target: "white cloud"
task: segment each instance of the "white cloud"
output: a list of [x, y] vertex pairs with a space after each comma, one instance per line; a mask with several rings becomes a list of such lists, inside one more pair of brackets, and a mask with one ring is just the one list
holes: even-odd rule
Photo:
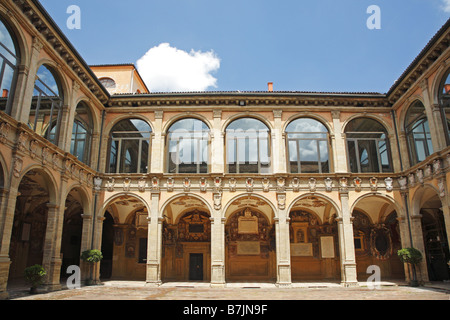
[[443, 9], [445, 12], [450, 13], [450, 0], [442, 0], [443, 4]]
[[151, 92], [169, 92], [192, 91], [204, 91], [211, 87], [217, 87], [217, 79], [210, 74], [216, 72], [220, 67], [220, 60], [213, 51], [205, 52], [191, 50], [189, 53], [170, 46], [170, 43], [161, 43], [160, 45], [152, 48], [142, 57], [137, 62], [137, 68], [148, 87]]

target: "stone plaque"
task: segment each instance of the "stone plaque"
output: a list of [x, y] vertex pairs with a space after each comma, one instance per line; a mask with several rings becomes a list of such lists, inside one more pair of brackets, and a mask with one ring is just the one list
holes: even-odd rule
[[322, 236], [321, 239], [321, 252], [322, 258], [335, 258], [334, 241], [334, 240], [333, 236]]
[[238, 242], [237, 243], [237, 254], [240, 255], [260, 255], [261, 250], [260, 249], [260, 243], [256, 241], [240, 241]]
[[313, 247], [312, 243], [293, 243], [295, 244], [291, 244], [291, 256], [298, 257], [308, 257], [313, 256]]
[[245, 215], [238, 218], [238, 233], [241, 234], [258, 234], [258, 219], [256, 216], [252, 216], [250, 209], [246, 209], [244, 214]]

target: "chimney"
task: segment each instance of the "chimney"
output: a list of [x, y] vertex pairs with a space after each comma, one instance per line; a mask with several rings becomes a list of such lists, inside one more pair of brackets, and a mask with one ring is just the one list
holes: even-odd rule
[[269, 92], [273, 92], [273, 82], [269, 82], [268, 85], [268, 90]]
[[6, 89], [3, 89], [2, 96], [2, 98], [7, 98], [9, 93], [10, 92]]

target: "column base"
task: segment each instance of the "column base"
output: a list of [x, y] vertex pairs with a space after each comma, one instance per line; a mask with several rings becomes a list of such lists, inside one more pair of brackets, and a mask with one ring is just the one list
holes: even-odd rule
[[226, 287], [226, 283], [224, 282], [211, 282], [210, 285], [211, 288], [224, 288]]
[[292, 283], [288, 282], [290, 283], [287, 282], [285, 283], [276, 283], [276, 286], [279, 288], [283, 288], [281, 289], [285, 288], [287, 289], [292, 288]]
[[162, 282], [160, 281], [152, 282], [154, 281], [148, 281], [145, 283], [145, 287], [154, 288], [159, 288], [162, 284]]

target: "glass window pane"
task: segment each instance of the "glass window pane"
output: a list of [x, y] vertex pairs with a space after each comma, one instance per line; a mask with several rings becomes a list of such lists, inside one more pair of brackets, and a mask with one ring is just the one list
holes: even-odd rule
[[351, 140], [348, 140], [347, 145], [348, 143], [348, 154], [350, 170], [353, 173], [357, 173], [359, 172], [358, 167], [358, 160], [356, 156], [356, 146], [355, 141]]
[[116, 173], [117, 159], [117, 153], [118, 149], [119, 141], [113, 140], [111, 143], [110, 162], [109, 169], [109, 173]]
[[321, 169], [322, 173], [328, 173], [330, 172], [329, 163], [328, 144], [328, 142], [326, 141], [319, 141], [320, 158], [321, 164]]
[[141, 140], [141, 150], [140, 169], [140, 173], [146, 173], [148, 172], [149, 152], [149, 141], [147, 140]]

